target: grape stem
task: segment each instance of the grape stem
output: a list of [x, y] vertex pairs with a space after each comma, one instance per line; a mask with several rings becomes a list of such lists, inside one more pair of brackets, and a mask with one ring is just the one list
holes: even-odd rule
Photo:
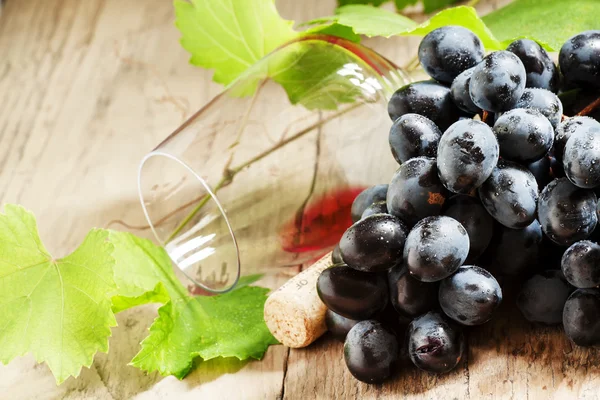
[[483, 111], [482, 116], [481, 118], [482, 122], [487, 123], [488, 117], [489, 117], [489, 113], [487, 111]]
[[600, 97], [598, 98], [588, 105], [578, 113], [575, 115], [580, 116], [586, 116], [600, 106]]
[[[221, 189], [231, 184], [236, 175], [246, 168], [268, 156], [275, 151], [296, 140], [331, 121], [359, 107], [363, 103], [358, 103], [322, 119], [315, 123], [287, 138], [278, 142], [277, 144], [236, 167], [231, 168], [230, 166], [232, 159], [233, 153], [224, 169], [222, 177], [218, 182], [213, 189], [214, 195]], [[182, 221], [169, 236], [165, 242], [165, 244], [169, 242], [178, 235], [205, 205], [209, 201], [211, 196], [208, 193], [195, 199], [191, 203], [198, 201], [198, 203], [194, 208]], [[168, 215], [172, 215], [191, 204], [188, 203]]]

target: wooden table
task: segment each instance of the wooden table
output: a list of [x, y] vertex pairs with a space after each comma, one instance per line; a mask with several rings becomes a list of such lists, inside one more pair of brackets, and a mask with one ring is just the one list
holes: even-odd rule
[[[0, 17], [0, 195], [3, 203], [21, 203], [36, 214], [43, 240], [56, 257], [74, 250], [91, 226], [104, 226], [113, 219], [122, 219], [134, 224], [143, 222], [136, 191], [137, 166], [142, 156], [222, 89], [211, 81], [211, 73], [188, 65], [188, 55], [179, 45], [170, 0], [8, 0]], [[113, 329], [109, 354], [98, 354], [91, 368], [57, 387], [47, 367], [26, 356], [0, 367], [0, 399], [112, 399], [285, 398], [296, 399], [329, 398], [377, 398], [460, 399], [475, 398], [600, 399], [600, 358], [597, 351], [574, 348], [557, 329], [531, 328], [507, 302], [498, 320], [469, 332], [469, 348], [465, 359], [453, 373], [438, 377], [407, 369], [388, 384], [368, 386], [353, 379], [344, 366], [341, 344], [325, 337], [303, 351], [273, 345], [260, 363], [218, 360], [202, 363], [184, 380], [148, 374], [127, 365], [156, 315], [156, 306], [141, 307], [118, 315], [119, 328]], [[301, 21], [333, 12], [335, 0], [281, 0], [276, 3], [285, 17]], [[418, 38], [371, 39], [365, 42], [401, 65], [413, 56]], [[478, 7], [484, 12], [507, 0], [481, 2]], [[273, 276], [267, 283], [276, 287], [285, 278]]]

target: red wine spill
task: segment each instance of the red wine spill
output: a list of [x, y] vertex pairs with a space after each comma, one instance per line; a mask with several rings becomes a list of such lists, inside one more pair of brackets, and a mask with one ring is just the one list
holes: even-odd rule
[[[336, 245], [346, 229], [352, 225], [351, 212], [352, 203], [358, 194], [363, 191], [366, 187], [340, 189], [327, 193], [309, 202], [300, 215], [296, 215], [289, 221], [284, 224], [280, 236], [283, 250], [292, 253], [300, 253], [313, 252], [330, 248]], [[193, 284], [188, 284], [187, 288], [190, 294], [196, 296], [212, 296], [216, 294]], [[208, 280], [197, 278], [209, 286], [223, 287], [224, 282], [217, 280], [214, 274]], [[321, 256], [315, 256], [315, 261]]]
[[367, 187], [359, 187], [357, 188], [347, 188], [327, 193], [308, 203], [299, 217], [295, 217], [283, 225], [280, 235], [283, 250], [288, 252], [297, 253], [309, 252], [329, 248], [335, 246], [347, 228], [352, 225], [351, 212], [352, 203], [358, 194]]

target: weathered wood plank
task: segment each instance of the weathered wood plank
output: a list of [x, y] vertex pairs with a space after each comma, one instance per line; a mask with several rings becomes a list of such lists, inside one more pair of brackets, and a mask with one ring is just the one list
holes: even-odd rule
[[[136, 188], [137, 165], [142, 156], [191, 114], [222, 90], [210, 80], [211, 73], [188, 65], [186, 52], [177, 44], [179, 35], [173, 25], [172, 3], [160, 0], [8, 0], [0, 17], [0, 94], [0, 201], [21, 203], [37, 214], [42, 237], [56, 257], [73, 250], [91, 226], [102, 226], [116, 218], [132, 224], [143, 224]], [[74, 399], [103, 398], [179, 399], [192, 398], [365, 398], [466, 399], [470, 398], [597, 399], [600, 392], [598, 351], [574, 348], [556, 328], [533, 328], [520, 317], [507, 301], [498, 320], [469, 332], [469, 352], [457, 370], [439, 378], [405, 367], [394, 380], [383, 385], [369, 386], [355, 381], [345, 369], [341, 344], [325, 337], [307, 349], [289, 351], [281, 346], [271, 347], [263, 361], [246, 363], [219, 360], [201, 364], [184, 381], [147, 374], [127, 365], [156, 314], [156, 305], [127, 311], [118, 316], [119, 327], [113, 330], [110, 354], [98, 354], [91, 369], [84, 369], [81, 376], [57, 387], [47, 368], [27, 356], [0, 368], [0, 398], [19, 399], [62, 398]], [[277, 0], [284, 17], [301, 21], [333, 12], [335, 0]], [[394, 38], [389, 40], [371, 39], [364, 41], [401, 66], [413, 57], [419, 38]], [[284, 282], [285, 274], [267, 278], [263, 284], [274, 287]], [[483, 1], [477, 6], [485, 11], [509, 0]]]

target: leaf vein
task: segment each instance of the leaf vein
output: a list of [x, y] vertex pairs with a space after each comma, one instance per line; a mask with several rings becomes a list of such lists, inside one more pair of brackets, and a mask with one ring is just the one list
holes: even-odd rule
[[207, 39], [217, 46], [220, 50], [227, 54], [232, 58], [236, 60], [242, 64], [247, 67], [251, 66], [251, 63], [238, 56], [238, 55], [232, 52], [226, 47], [221, 43], [216, 40], [204, 29], [198, 21], [194, 20], [194, 25], [197, 29], [201, 31], [205, 37]]

